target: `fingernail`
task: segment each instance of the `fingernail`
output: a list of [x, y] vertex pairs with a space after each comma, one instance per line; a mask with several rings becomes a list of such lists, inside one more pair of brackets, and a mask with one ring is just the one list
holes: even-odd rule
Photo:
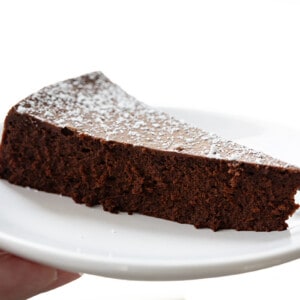
[[46, 287], [43, 291], [44, 292], [54, 289], [60, 286], [64, 285], [77, 279], [81, 277], [81, 275], [77, 273], [72, 273], [64, 271], [58, 270], [57, 273], [57, 279], [52, 283]]

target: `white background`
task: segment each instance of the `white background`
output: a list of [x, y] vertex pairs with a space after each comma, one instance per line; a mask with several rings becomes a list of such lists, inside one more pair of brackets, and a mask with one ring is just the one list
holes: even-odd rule
[[[278, 122], [300, 130], [298, 104], [300, 96], [300, 4], [297, 0], [207, 1], [114, 1], [16, 1], [0, 1], [0, 117], [2, 121], [7, 111], [14, 103], [40, 88], [51, 83], [99, 69], [130, 93], [146, 103], [158, 106], [170, 106], [196, 109]], [[271, 299], [294, 298], [299, 285], [300, 261], [290, 263], [268, 269], [245, 274], [218, 278], [179, 282], [139, 282], [110, 279], [87, 275], [70, 285], [34, 298], [38, 300], [57, 299], [139, 299], [168, 300], [209, 298], [214, 299]]]

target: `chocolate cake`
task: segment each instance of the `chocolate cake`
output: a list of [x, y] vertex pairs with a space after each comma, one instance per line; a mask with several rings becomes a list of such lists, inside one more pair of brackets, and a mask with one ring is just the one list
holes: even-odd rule
[[70, 196], [78, 203], [84, 203], [89, 206], [102, 205], [105, 210], [116, 213], [122, 211], [147, 215], [179, 222], [192, 224], [198, 228], [249, 230], [262, 231], [283, 230], [287, 228], [286, 219], [294, 213], [298, 206], [294, 201], [294, 196], [300, 185], [300, 169], [266, 155], [191, 126], [172, 117], [165, 113], [157, 111], [138, 101], [129, 95], [100, 72], [96, 72], [46, 87], [13, 106], [6, 117], [0, 153], [0, 176], [12, 183], [48, 192]]

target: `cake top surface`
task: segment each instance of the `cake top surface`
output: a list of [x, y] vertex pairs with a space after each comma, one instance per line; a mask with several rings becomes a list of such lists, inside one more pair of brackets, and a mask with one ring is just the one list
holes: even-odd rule
[[129, 95], [117, 85], [112, 82], [101, 72], [96, 72], [57, 83], [44, 88], [26, 98], [16, 105], [17, 112], [21, 114], [27, 114], [41, 120], [62, 128], [66, 127], [77, 132], [110, 141], [114, 141], [166, 151], [170, 151], [199, 156], [237, 161], [288, 168], [296, 168], [263, 153], [235, 143], [178, 120], [163, 112], [157, 111]]

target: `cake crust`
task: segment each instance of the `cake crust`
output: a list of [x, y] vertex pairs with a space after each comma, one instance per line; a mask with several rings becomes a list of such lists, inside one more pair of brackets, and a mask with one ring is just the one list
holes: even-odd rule
[[101, 73], [96, 72], [55, 84], [43, 89], [21, 101], [11, 109], [6, 118], [0, 152], [0, 177], [8, 180], [12, 183], [72, 197], [77, 202], [91, 206], [101, 204], [105, 210], [112, 212], [124, 211], [130, 213], [138, 213], [194, 225], [198, 228], [249, 230], [261, 231], [282, 230], [287, 228], [286, 219], [294, 213], [298, 206], [294, 201], [294, 196], [300, 185], [300, 169], [262, 153], [219, 137], [177, 120], [169, 115], [155, 110], [130, 96]]

